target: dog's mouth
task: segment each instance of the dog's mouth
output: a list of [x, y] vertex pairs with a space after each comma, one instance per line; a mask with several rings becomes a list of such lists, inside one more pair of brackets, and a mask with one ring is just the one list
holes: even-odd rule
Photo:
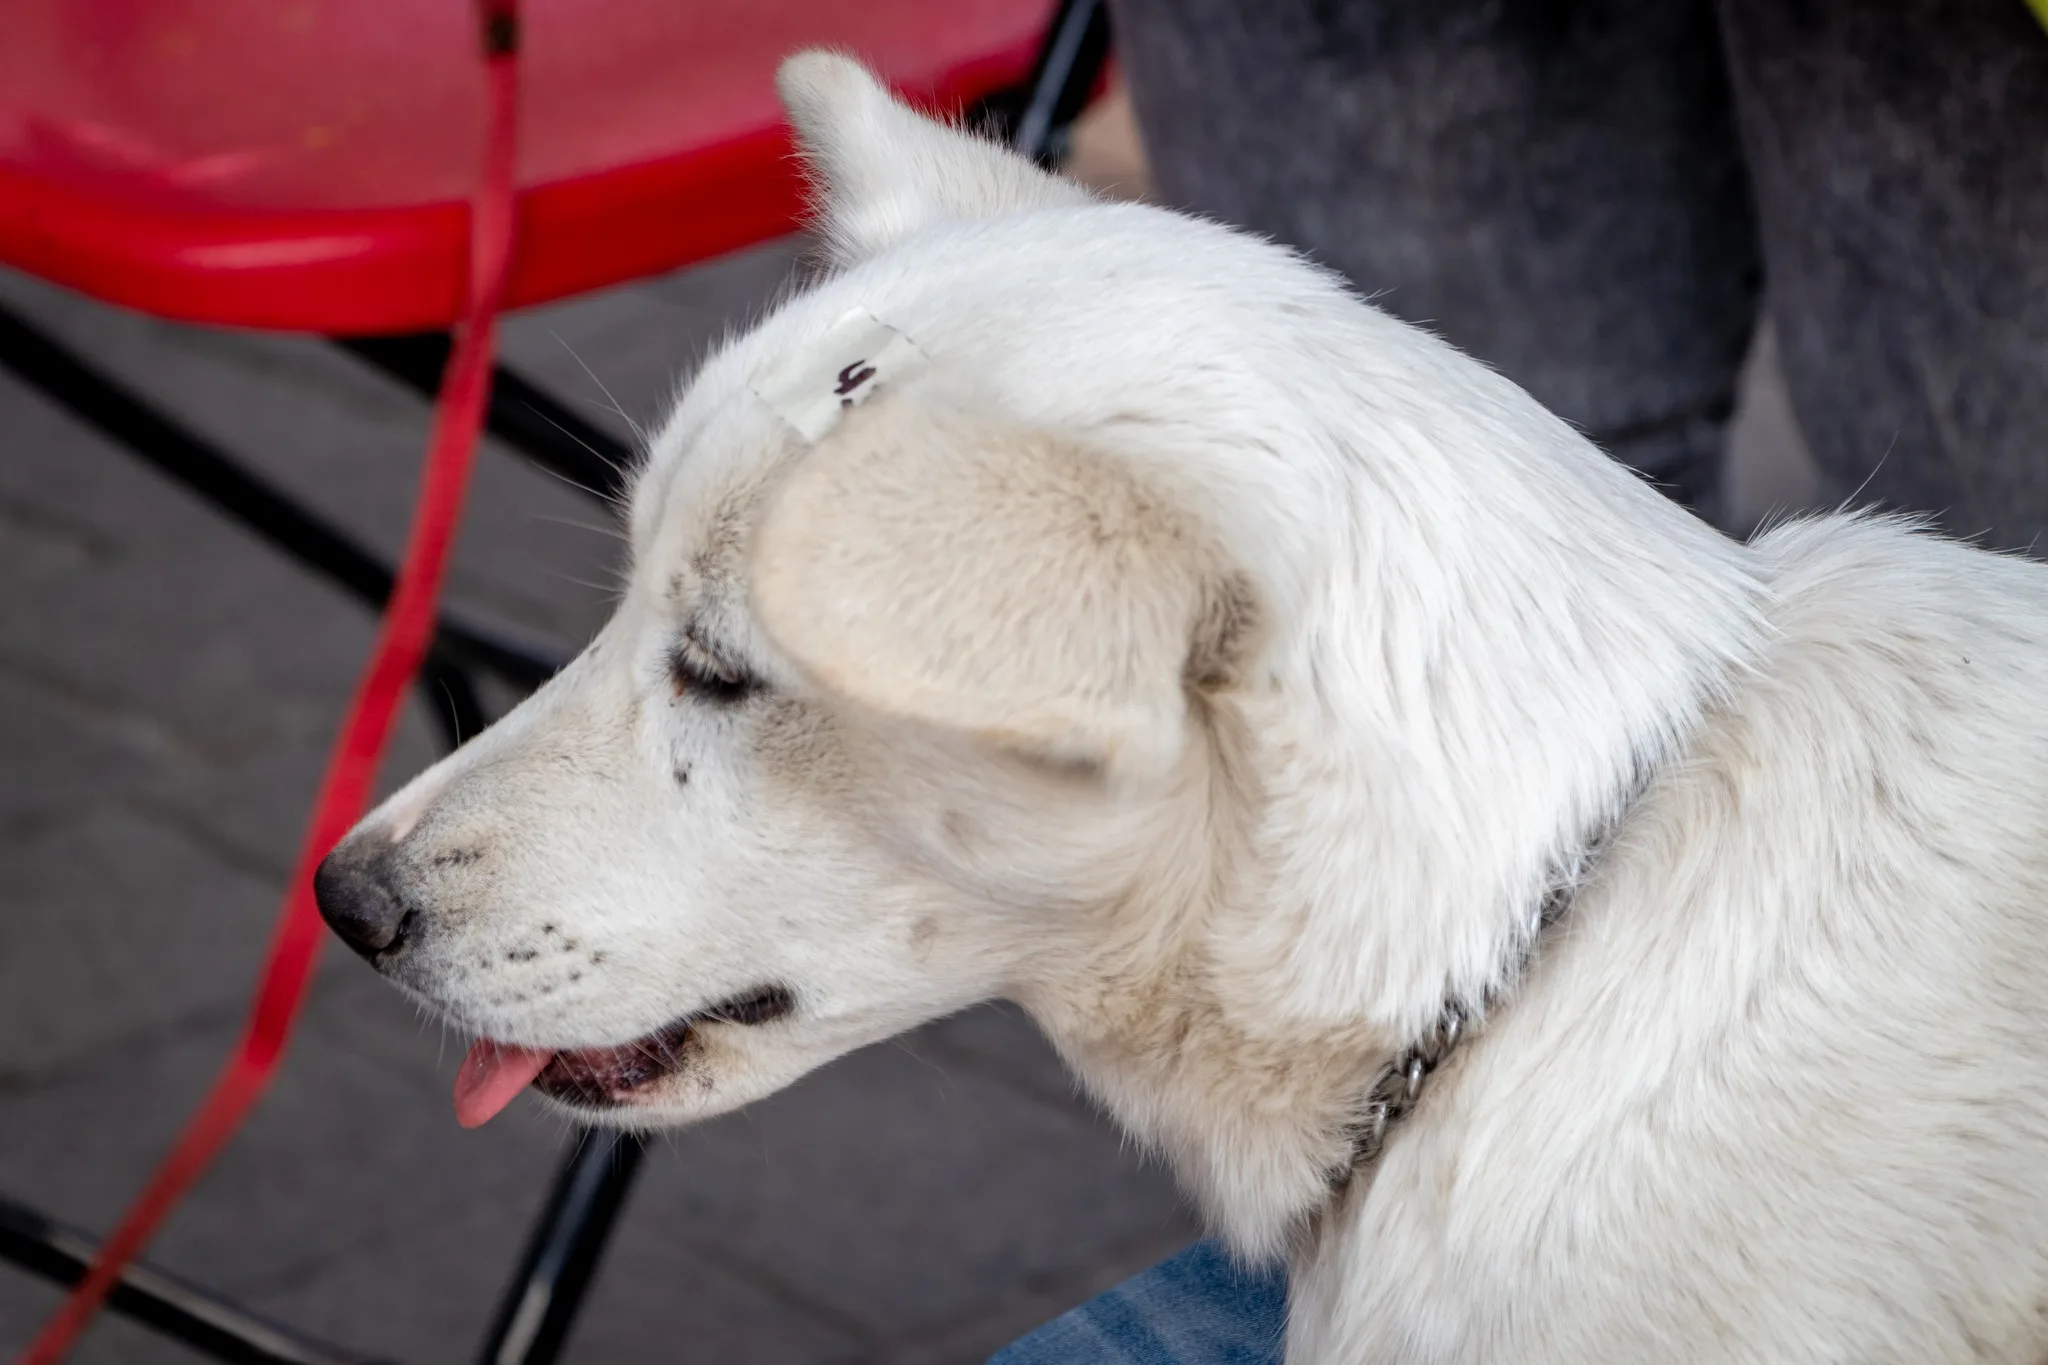
[[684, 1069], [700, 1048], [700, 1027], [712, 1023], [754, 1025], [780, 1018], [792, 1012], [795, 1000], [787, 988], [770, 985], [684, 1017], [652, 1033], [621, 1045], [576, 1049], [546, 1049], [507, 1044], [486, 1038], [476, 1040], [462, 1064], [453, 1090], [457, 1121], [465, 1128], [478, 1127], [492, 1119], [529, 1085], [557, 1101], [585, 1108], [611, 1108], [629, 1103], [634, 1094]]

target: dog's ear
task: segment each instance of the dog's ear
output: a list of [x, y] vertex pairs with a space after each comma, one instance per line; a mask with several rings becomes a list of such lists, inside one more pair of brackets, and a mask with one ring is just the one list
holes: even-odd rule
[[920, 228], [942, 219], [985, 217], [1028, 207], [1088, 202], [1087, 191], [1044, 172], [1025, 159], [993, 143], [929, 119], [900, 104], [866, 68], [846, 55], [811, 49], [786, 58], [777, 74], [777, 88], [795, 131], [798, 148], [819, 183], [822, 234], [840, 264], [861, 260]]
[[1191, 661], [1207, 657], [1196, 637], [1215, 613], [1206, 607], [1209, 556], [1196, 529], [1113, 460], [1046, 435], [925, 409], [895, 393], [852, 412], [805, 455], [771, 496], [753, 539], [751, 577], [754, 610], [769, 639], [819, 686], [876, 713], [959, 733], [1048, 769], [1116, 782], [1164, 775], [1185, 743]]

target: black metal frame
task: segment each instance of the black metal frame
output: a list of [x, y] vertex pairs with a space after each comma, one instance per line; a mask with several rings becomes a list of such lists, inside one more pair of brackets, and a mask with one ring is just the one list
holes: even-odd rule
[[564, 1164], [490, 1328], [479, 1360], [482, 1365], [548, 1365], [557, 1358], [594, 1274], [614, 1220], [645, 1155], [645, 1145], [636, 1134], [589, 1129]]
[[1111, 34], [1106, 0], [1060, 0], [1038, 51], [1031, 76], [1013, 100], [1000, 107], [998, 126], [1004, 142], [1049, 169], [1064, 161], [1069, 153], [1068, 131], [1087, 105], [1110, 54]]
[[[393, 590], [394, 572], [373, 552], [25, 318], [0, 305], [0, 366], [288, 556], [379, 609]], [[582, 1134], [564, 1162], [484, 1341], [481, 1365], [552, 1365], [560, 1353], [645, 1150], [635, 1134], [592, 1130]], [[139, 1260], [126, 1268], [107, 1305], [217, 1360], [239, 1365], [380, 1365], [370, 1358], [319, 1342], [250, 1313], [208, 1291]], [[976, 114], [1021, 151], [1045, 165], [1064, 157], [1067, 128], [1085, 105], [1107, 57], [1110, 37], [1104, 0], [1060, 0], [1027, 86], [984, 103]], [[502, 365], [495, 370], [485, 426], [527, 458], [608, 503], [618, 502], [631, 453], [626, 446]], [[482, 671], [529, 692], [560, 667], [554, 658], [443, 614], [422, 671], [419, 686], [450, 751], [488, 723], [474, 680]], [[0, 1258], [64, 1286], [80, 1281], [97, 1247], [91, 1236], [0, 1196]], [[436, 393], [453, 344], [446, 332], [332, 339], [341, 350], [430, 398]]]
[[[203, 1289], [138, 1261], [109, 1294], [110, 1307], [221, 1361], [237, 1365], [384, 1365], [372, 1358], [344, 1352], [256, 1316]], [[89, 1235], [61, 1224], [28, 1207], [0, 1197], [0, 1256], [62, 1286], [72, 1286], [84, 1278], [96, 1247]]]

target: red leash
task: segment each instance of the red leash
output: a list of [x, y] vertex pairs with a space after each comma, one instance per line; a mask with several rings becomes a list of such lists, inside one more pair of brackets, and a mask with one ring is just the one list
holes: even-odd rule
[[21, 1357], [18, 1365], [56, 1365], [90, 1321], [128, 1264], [237, 1129], [272, 1077], [298, 1015], [325, 932], [310, 883], [317, 864], [363, 814], [399, 709], [431, 641], [448, 556], [454, 540], [490, 387], [497, 313], [502, 305], [513, 245], [518, 23], [517, 0], [480, 0], [490, 108], [482, 173], [471, 211], [467, 304], [442, 386], [414, 521], [373, 654], [357, 688], [329, 761], [240, 1044], [179, 1139], [103, 1246], [88, 1272]]

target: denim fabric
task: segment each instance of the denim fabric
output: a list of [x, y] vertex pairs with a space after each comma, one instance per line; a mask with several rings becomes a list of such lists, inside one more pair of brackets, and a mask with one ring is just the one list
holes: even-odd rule
[[998, 1352], [987, 1365], [1281, 1365], [1286, 1304], [1286, 1280], [1281, 1268], [1247, 1271], [1235, 1266], [1218, 1244], [1205, 1240], [1136, 1276]]

